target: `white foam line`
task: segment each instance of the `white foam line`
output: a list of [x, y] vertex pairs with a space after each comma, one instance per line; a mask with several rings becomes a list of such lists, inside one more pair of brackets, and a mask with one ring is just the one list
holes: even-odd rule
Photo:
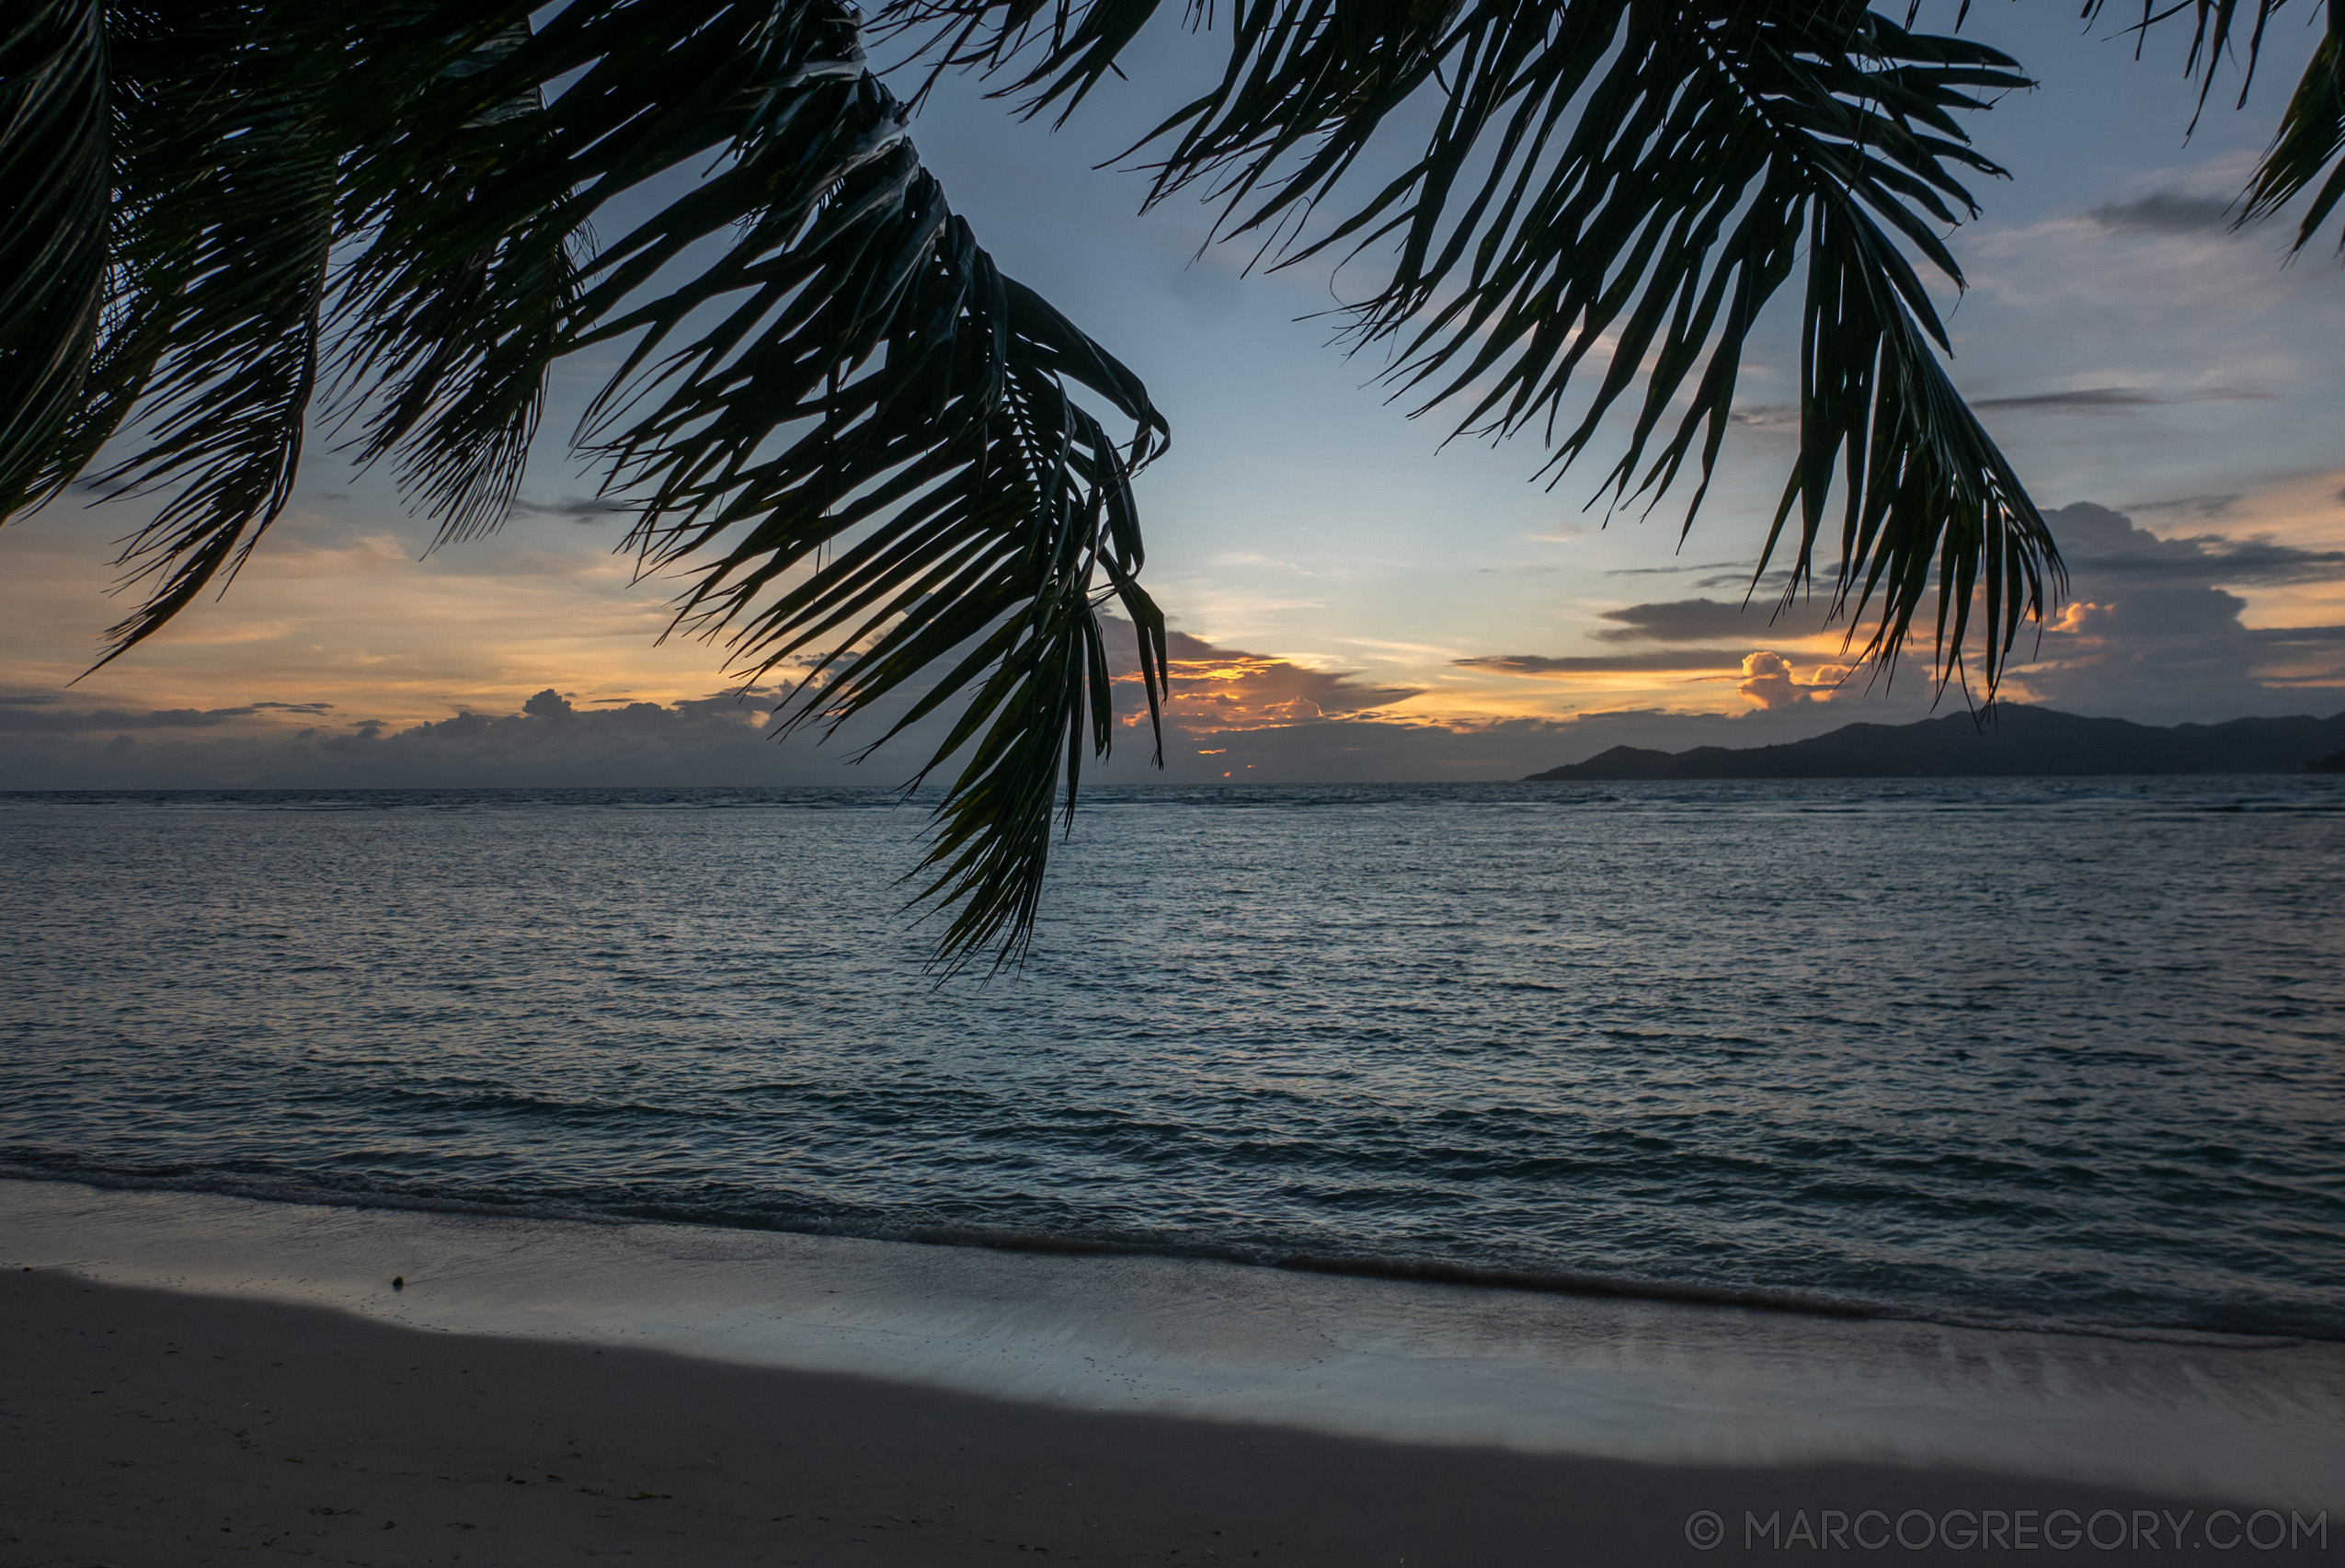
[[2262, 1349], [2157, 1344], [1326, 1276], [1174, 1258], [1036, 1254], [670, 1225], [614, 1226], [271, 1203], [205, 1195], [101, 1190], [67, 1183], [0, 1181], [0, 1260], [119, 1283], [326, 1305], [417, 1328], [638, 1345], [742, 1363], [873, 1376], [1021, 1401], [1279, 1425], [1356, 1436], [1663, 1461], [1765, 1464], [1844, 1460], [1967, 1467], [2285, 1506], [2333, 1507], [2345, 1465], [2345, 1346], [2321, 1343]]

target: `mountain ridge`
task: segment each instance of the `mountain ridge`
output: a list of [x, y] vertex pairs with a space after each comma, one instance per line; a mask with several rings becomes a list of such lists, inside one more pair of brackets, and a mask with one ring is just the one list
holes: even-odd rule
[[1983, 723], [1967, 711], [1903, 725], [1856, 723], [1807, 739], [1752, 748], [1702, 747], [1676, 753], [1618, 746], [1587, 760], [1528, 775], [1527, 782], [1798, 778], [2068, 776], [2333, 771], [2345, 746], [2345, 715], [2236, 719], [2212, 725], [2146, 726], [2122, 719], [2087, 717], [2033, 705], [2005, 703]]

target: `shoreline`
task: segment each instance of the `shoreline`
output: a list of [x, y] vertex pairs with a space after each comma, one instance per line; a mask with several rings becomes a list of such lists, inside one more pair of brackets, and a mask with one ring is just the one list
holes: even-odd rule
[[394, 1190], [369, 1192], [203, 1179], [146, 1178], [107, 1171], [51, 1172], [0, 1161], [0, 1192], [13, 1186], [55, 1185], [100, 1192], [182, 1196], [320, 1209], [411, 1214], [520, 1224], [576, 1225], [625, 1230], [645, 1227], [1071, 1257], [1120, 1257], [1409, 1282], [1466, 1288], [1748, 1310], [1854, 1321], [1902, 1322], [1956, 1329], [2246, 1349], [2290, 1348], [2309, 1344], [2345, 1345], [2345, 1335], [2286, 1327], [2257, 1332], [2155, 1322], [2129, 1323], [2035, 1317], [1835, 1295], [1789, 1287], [1719, 1283], [1478, 1265], [1447, 1258], [1171, 1246], [977, 1227], [950, 1230], [917, 1226], [900, 1231], [805, 1229], [747, 1220], [590, 1212], [539, 1203], [502, 1206], [460, 1199], [418, 1197]]
[[1979, 1470], [1841, 1462], [1779, 1466], [1666, 1464], [1472, 1447], [1407, 1445], [1248, 1425], [1012, 1402], [866, 1377], [739, 1365], [645, 1348], [429, 1332], [313, 1305], [94, 1283], [69, 1271], [0, 1273], [0, 1317], [16, 1349], [0, 1412], [0, 1559], [17, 1568], [131, 1562], [223, 1564], [307, 1558], [371, 1565], [543, 1564], [615, 1555], [644, 1564], [858, 1563], [927, 1568], [1033, 1561], [1340, 1568], [1415, 1563], [1494, 1568], [1567, 1562], [1584, 1567], [1779, 1560], [1785, 1550], [1886, 1551], [1911, 1563], [2032, 1561], [2044, 1546], [2125, 1546], [2127, 1562], [2203, 1561], [2205, 1547], [2250, 1545], [2260, 1561], [2326, 1562], [2336, 1521], [2222, 1498], [1998, 1475]]
[[390, 1329], [659, 1353], [749, 1370], [846, 1377], [1071, 1413], [1162, 1418], [1435, 1449], [1667, 1466], [1795, 1467], [1870, 1464], [2318, 1510], [2345, 1503], [2345, 1346], [2321, 1342], [2262, 1348], [2117, 1340], [1351, 1277], [1147, 1256], [1034, 1253], [677, 1226], [498, 1219], [0, 1181], [0, 1261], [11, 1280], [68, 1275], [83, 1284], [335, 1312]]

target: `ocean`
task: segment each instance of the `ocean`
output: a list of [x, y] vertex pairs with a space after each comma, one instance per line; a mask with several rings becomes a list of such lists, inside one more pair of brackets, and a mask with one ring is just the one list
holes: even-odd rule
[[1145, 1253], [1699, 1299], [1744, 1299], [1977, 1326], [2345, 1338], [2345, 777], [1507, 784], [1122, 790], [1087, 794], [1023, 969], [941, 979], [924, 964], [932, 933], [901, 911], [924, 814], [881, 791], [669, 790], [59, 794], [0, 795], [0, 853], [15, 911], [0, 939], [0, 1175], [362, 1206], [712, 1225], [955, 1243]]

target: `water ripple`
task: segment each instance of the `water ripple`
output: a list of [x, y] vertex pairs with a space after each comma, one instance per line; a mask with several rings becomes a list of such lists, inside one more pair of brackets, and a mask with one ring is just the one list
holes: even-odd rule
[[0, 795], [0, 842], [17, 907], [0, 945], [0, 1171], [141, 1185], [592, 1218], [651, 1218], [1024, 1245], [1152, 1249], [1491, 1283], [1573, 1280], [1964, 1318], [2345, 1337], [2345, 1077], [2343, 1073], [2345, 781], [2316, 778], [1330, 787], [1105, 792], [1084, 815], [1024, 975], [936, 987], [897, 908], [921, 818], [880, 791], [496, 791]]

